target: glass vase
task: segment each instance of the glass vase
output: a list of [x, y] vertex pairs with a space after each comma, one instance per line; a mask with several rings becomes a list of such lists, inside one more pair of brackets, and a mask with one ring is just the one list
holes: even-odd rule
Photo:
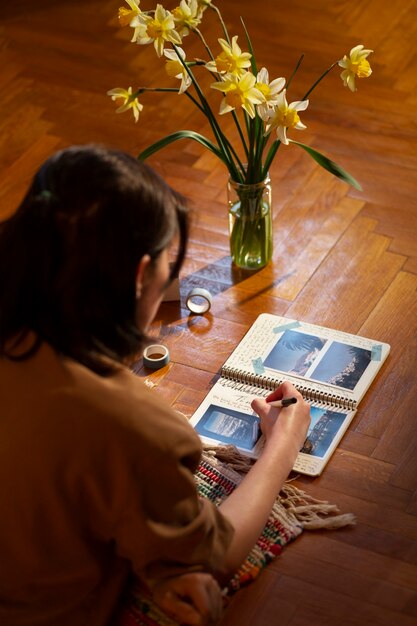
[[235, 265], [244, 269], [255, 270], [266, 266], [271, 259], [273, 247], [272, 232], [271, 189], [269, 175], [265, 180], [259, 183], [247, 184], [242, 184], [229, 179], [228, 188], [229, 222], [230, 248], [231, 256]]

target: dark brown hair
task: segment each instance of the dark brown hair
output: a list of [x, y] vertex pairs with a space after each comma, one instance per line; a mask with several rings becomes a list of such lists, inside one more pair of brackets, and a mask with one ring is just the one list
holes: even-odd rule
[[52, 156], [38, 171], [25, 197], [14, 215], [0, 225], [0, 353], [12, 359], [12, 352], [5, 347], [14, 338], [14, 346], [31, 330], [38, 337], [32, 348], [18, 358], [29, 358], [44, 340], [61, 352], [85, 364], [96, 371], [103, 371], [103, 355], [121, 361], [136, 355], [143, 345], [145, 336], [135, 323], [136, 299], [135, 289], [137, 265], [146, 253], [154, 260], [168, 246], [175, 234], [179, 233], [179, 251], [170, 275], [176, 275], [184, 258], [188, 233], [187, 213], [182, 199], [147, 165], [122, 152], [92, 145], [70, 147]]

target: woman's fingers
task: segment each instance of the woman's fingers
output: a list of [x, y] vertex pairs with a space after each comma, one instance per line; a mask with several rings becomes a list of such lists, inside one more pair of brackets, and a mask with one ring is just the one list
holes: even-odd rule
[[190, 626], [209, 626], [220, 619], [223, 607], [223, 600], [220, 588], [216, 580], [209, 574], [201, 572], [197, 572], [174, 577], [158, 583], [154, 588], [154, 598], [156, 603], [166, 612], [182, 624]]

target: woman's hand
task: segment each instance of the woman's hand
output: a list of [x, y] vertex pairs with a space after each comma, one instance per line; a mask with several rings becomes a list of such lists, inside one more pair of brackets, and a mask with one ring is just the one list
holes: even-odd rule
[[153, 597], [157, 605], [181, 624], [192, 626], [208, 626], [218, 621], [221, 617], [223, 606], [223, 600], [218, 582], [209, 574], [200, 572], [195, 572], [166, 579], [155, 584], [153, 588]]
[[[290, 382], [285, 382], [265, 399], [261, 398], [255, 398], [252, 402], [252, 407], [259, 416], [261, 424], [261, 429], [266, 439], [266, 446], [272, 446], [278, 441], [287, 443], [294, 451], [295, 456], [299, 451], [305, 440], [310, 422], [310, 407], [304, 400], [302, 396]], [[284, 408], [278, 408], [270, 406], [269, 402], [294, 397], [298, 401]]]

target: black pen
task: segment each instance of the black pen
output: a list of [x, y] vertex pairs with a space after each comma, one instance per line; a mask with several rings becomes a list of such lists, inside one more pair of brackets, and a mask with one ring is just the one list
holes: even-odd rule
[[269, 402], [268, 400], [267, 403], [271, 406], [281, 408], [287, 407], [288, 406], [297, 402], [297, 400], [294, 396], [289, 398], [285, 398], [281, 400], [273, 401]]

